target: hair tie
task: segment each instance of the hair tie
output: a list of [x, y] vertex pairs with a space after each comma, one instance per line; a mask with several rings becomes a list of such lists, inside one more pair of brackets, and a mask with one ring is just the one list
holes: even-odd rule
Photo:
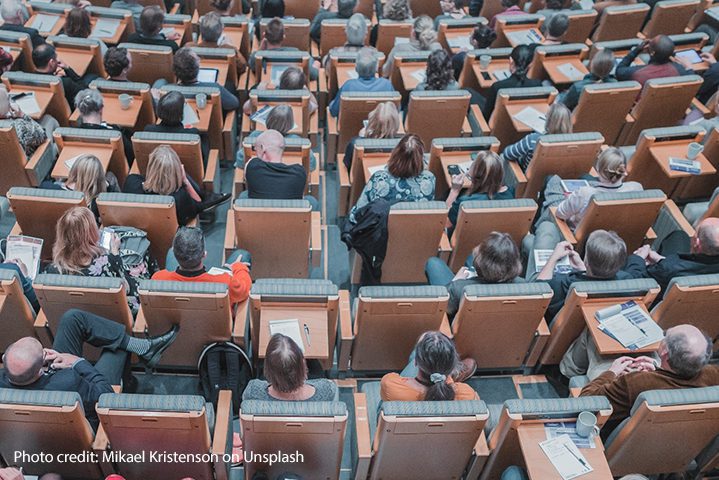
[[432, 373], [430, 376], [430, 381], [435, 384], [443, 382], [445, 382], [447, 377], [443, 374], [437, 373]]

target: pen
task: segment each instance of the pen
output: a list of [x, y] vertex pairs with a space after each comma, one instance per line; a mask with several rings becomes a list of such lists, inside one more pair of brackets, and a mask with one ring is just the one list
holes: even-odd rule
[[11, 95], [11, 99], [14, 100], [16, 100], [31, 95], [31, 93], [29, 92], [22, 92], [22, 93]]
[[311, 346], [310, 335], [310, 333], [308, 325], [305, 322], [304, 327], [308, 345], [309, 348]]
[[578, 456], [565, 444], [564, 446], [569, 453], [581, 464], [582, 464], [583, 467], [588, 468], [588, 467], [585, 461], [583, 460]]

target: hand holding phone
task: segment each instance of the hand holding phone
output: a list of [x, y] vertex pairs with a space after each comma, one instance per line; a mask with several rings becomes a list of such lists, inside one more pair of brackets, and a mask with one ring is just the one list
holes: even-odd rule
[[100, 244], [105, 250], [110, 251], [112, 244], [112, 238], [115, 231], [111, 228], [107, 227], [102, 229]]

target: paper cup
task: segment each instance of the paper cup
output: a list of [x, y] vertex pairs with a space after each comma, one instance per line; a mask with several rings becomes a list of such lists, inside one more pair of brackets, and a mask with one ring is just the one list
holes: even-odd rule
[[485, 69], [490, 65], [492, 58], [490, 55], [481, 55], [479, 59], [480, 63], [480, 68]]
[[195, 97], [196, 103], [198, 108], [200, 109], [204, 109], [207, 105], [207, 98], [206, 94], [202, 93], [198, 93]]

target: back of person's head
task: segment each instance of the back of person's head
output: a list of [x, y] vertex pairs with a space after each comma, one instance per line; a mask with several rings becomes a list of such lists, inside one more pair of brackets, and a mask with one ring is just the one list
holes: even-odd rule
[[20, 2], [16, 0], [3, 0], [0, 5], [0, 14], [5, 22], [11, 24], [23, 24], [27, 19], [25, 10]]
[[264, 160], [268, 160], [268, 156], [275, 159], [281, 159], [285, 146], [285, 140], [283, 135], [276, 130], [268, 129], [257, 137], [255, 144], [255, 148], [258, 153], [258, 156]]
[[66, 16], [64, 27], [64, 32], [68, 37], [82, 38], [88, 38], [92, 29], [90, 20], [90, 16], [86, 9], [76, 7], [69, 11]]
[[519, 4], [519, 0], [501, 0], [501, 5], [506, 9]]
[[283, 393], [290, 393], [299, 390], [304, 384], [307, 378], [307, 368], [301, 348], [289, 337], [281, 334], [274, 334], [270, 339], [267, 346], [264, 362], [264, 374], [269, 384], [276, 390]]
[[392, 151], [387, 164], [387, 169], [390, 174], [396, 178], [412, 178], [420, 175], [424, 168], [424, 144], [420, 137], [414, 134], [405, 134], [397, 145]]
[[261, 17], [264, 18], [272, 18], [277, 17], [281, 18], [285, 16], [285, 4], [284, 0], [266, 0], [262, 2]]
[[619, 148], [613, 147], [609, 147], [599, 154], [595, 162], [595, 169], [598, 173], [600, 177], [611, 183], [615, 183], [620, 181], [627, 176], [626, 163], [626, 158], [624, 154]]
[[189, 271], [198, 270], [202, 265], [205, 254], [205, 242], [204, 235], [201, 229], [197, 227], [188, 227], [184, 226], [179, 228], [173, 240], [173, 253], [181, 269]]
[[621, 480], [649, 480], [649, 478], [643, 475], [639, 474], [628, 474], [618, 479]]
[[346, 19], [350, 18], [353, 14], [358, 0], [338, 0], [337, 4], [338, 6], [338, 17], [341, 18]]
[[89, 264], [93, 259], [102, 253], [102, 248], [98, 245], [99, 239], [99, 231], [94, 214], [87, 207], [73, 207], [65, 212], [61, 217], [56, 226], [56, 238], [53, 247], [53, 263], [61, 274], [77, 273]]
[[295, 123], [292, 108], [286, 104], [281, 104], [274, 107], [267, 117], [266, 122], [266, 129], [276, 130], [284, 136], [288, 134], [291, 129], [293, 128]]
[[295, 66], [290, 66], [284, 71], [280, 77], [279, 85], [279, 89], [284, 90], [301, 90], [307, 87], [306, 75], [303, 70]]
[[200, 63], [198, 55], [189, 48], [183, 47], [176, 52], [173, 61], [173, 70], [180, 83], [190, 83], [195, 81], [199, 73]]
[[181, 93], [176, 91], [171, 91], [163, 95], [158, 102], [157, 107], [157, 116], [161, 119], [163, 123], [170, 125], [181, 125], [184, 111], [185, 99]]
[[176, 152], [168, 145], [160, 145], [151, 152], [149, 157], [146, 176], [143, 185], [145, 190], [162, 195], [171, 195], [179, 190], [184, 185], [183, 178], [182, 165]]
[[280, 45], [284, 41], [285, 35], [284, 26], [282, 20], [279, 18], [275, 17], [267, 23], [265, 28], [264, 37], [270, 45]]
[[657, 35], [650, 41], [649, 50], [652, 60], [656, 63], [665, 63], [670, 61], [674, 53], [675, 44], [669, 36], [665, 35]]
[[430, 385], [425, 394], [424, 401], [443, 401], [454, 400], [455, 396], [454, 387], [446, 382], [457, 366], [459, 358], [454, 345], [450, 339], [442, 333], [437, 331], [430, 331], [423, 334], [418, 341], [415, 348], [416, 354], [416, 363], [421, 375]]
[[[4, 367], [7, 377], [12, 384], [22, 386], [32, 383], [41, 374], [41, 370], [44, 364], [44, 352], [42, 344], [36, 339], [32, 337], [25, 337], [20, 339], [8, 346], [2, 358]], [[20, 472], [19, 478], [24, 478]]]
[[614, 54], [609, 49], [602, 49], [595, 54], [590, 63], [590, 72], [595, 76], [601, 79], [605, 78], [609, 76], [614, 66]]
[[130, 67], [130, 55], [127, 49], [123, 47], [110, 47], [105, 54], [103, 61], [106, 72], [112, 78], [119, 76], [127, 69]]
[[69, 172], [66, 183], [73, 186], [73, 190], [83, 193], [87, 204], [96, 199], [99, 194], [107, 191], [107, 184], [103, 167], [100, 161], [95, 155], [89, 154], [85, 154], [77, 158]]
[[145, 6], [140, 15], [140, 28], [143, 34], [150, 36], [156, 35], [161, 31], [165, 16], [164, 11], [157, 5]]
[[569, 27], [569, 17], [565, 14], [559, 13], [552, 16], [547, 26], [547, 31], [548, 35], [554, 38], [561, 38], [567, 31]]
[[88, 88], [78, 92], [75, 98], [75, 105], [82, 116], [103, 112], [104, 104], [102, 94], [96, 89], [92, 89]]
[[220, 12], [228, 12], [231, 8], [235, 0], [210, 0], [210, 6], [216, 10]]
[[482, 49], [489, 48], [496, 38], [496, 32], [491, 28], [487, 25], [483, 24], [479, 24], [475, 26], [471, 35], [471, 41], [474, 47], [478, 49]]
[[625, 265], [627, 257], [627, 250], [626, 245], [622, 238], [614, 231], [608, 231], [599, 229], [592, 232], [588, 238], [585, 247], [585, 265], [588, 271], [593, 277], [601, 279], [610, 279], [614, 278], [621, 268]]
[[413, 22], [413, 34], [419, 43], [420, 49], [423, 50], [429, 50], [434, 42], [435, 43], [437, 39], [437, 33], [434, 29], [434, 24], [432, 19], [426, 15], [421, 15]]
[[564, 0], [546, 0], [545, 5], [546, 5], [546, 9], [555, 10], [559, 10], [563, 8], [564, 6]]
[[550, 108], [547, 114], [546, 123], [546, 134], [565, 134], [572, 133], [573, 126], [571, 116], [571, 111], [563, 104], [559, 102], [555, 102]]
[[368, 25], [366, 19], [361, 13], [355, 13], [349, 19], [345, 27], [346, 38], [349, 45], [363, 45], [368, 31]]
[[504, 175], [504, 170], [503, 161], [496, 153], [488, 151], [479, 151], [468, 172], [471, 183], [469, 194], [480, 193], [484, 193], [488, 195], [490, 199], [499, 192], [502, 186]]
[[514, 66], [514, 74], [522, 78], [526, 78], [528, 69], [533, 59], [534, 53], [534, 49], [528, 45], [517, 45], [511, 52], [510, 57]]
[[713, 256], [719, 256], [719, 218], [713, 217], [708, 217], [701, 221], [696, 228], [696, 233], [697, 253]]
[[427, 61], [426, 78], [426, 89], [438, 91], [445, 90], [450, 83], [454, 80], [454, 72], [449, 54], [443, 49], [439, 49], [432, 52], [429, 56]]
[[358, 51], [355, 66], [355, 70], [360, 78], [373, 78], [377, 72], [378, 64], [378, 59], [374, 51], [368, 47], [364, 47]]
[[388, 20], [399, 21], [404, 21], [412, 18], [412, 11], [408, 0], [389, 0], [384, 4], [383, 11], [383, 18]]
[[512, 281], [521, 274], [522, 268], [520, 252], [516, 244], [510, 235], [506, 233], [492, 232], [473, 251], [473, 264], [479, 279], [488, 284], [496, 284], [507, 283]]
[[666, 358], [672, 371], [679, 376], [685, 379], [690, 379], [699, 374], [708, 363], [712, 354], [712, 341], [696, 327], [688, 324], [682, 324], [666, 330], [666, 335], [663, 341], [663, 348], [660, 346], [660, 357], [664, 348], [666, 352]]
[[399, 112], [396, 105], [392, 102], [382, 102], [376, 106], [374, 110], [369, 113], [367, 126], [365, 129], [365, 137], [378, 139], [389, 138], [394, 138], [399, 130], [400, 124]]
[[200, 22], [200, 34], [204, 42], [217, 43], [223, 33], [223, 24], [221, 20], [222, 17], [216, 12], [209, 12], [203, 16]]
[[45, 43], [37, 46], [33, 50], [32, 55], [32, 59], [35, 66], [39, 69], [44, 69], [48, 67], [49, 63], [57, 58], [56, 53], [55, 47], [49, 44]]

